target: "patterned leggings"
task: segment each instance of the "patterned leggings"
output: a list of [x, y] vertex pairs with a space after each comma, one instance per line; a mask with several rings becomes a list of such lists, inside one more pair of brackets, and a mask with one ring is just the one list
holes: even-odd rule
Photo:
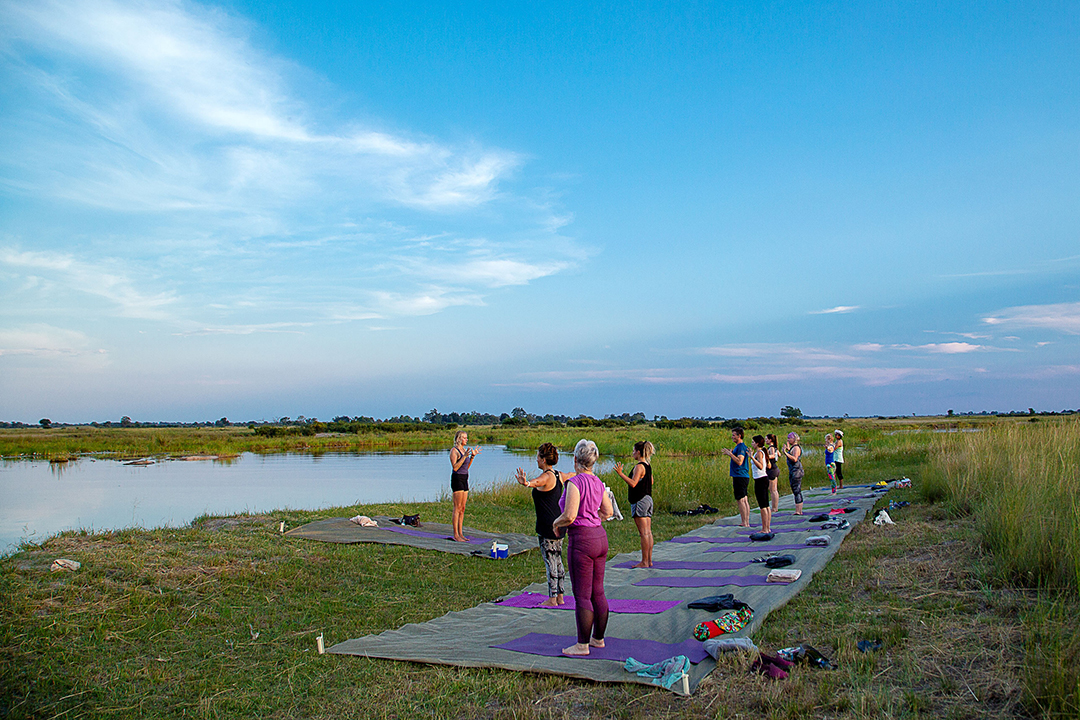
[[551, 539], [538, 537], [539, 545], [546, 568], [549, 597], [553, 597], [564, 594], [564, 586], [565, 572], [562, 557], [562, 539]]
[[836, 478], [836, 467], [835, 463], [830, 463], [825, 466], [826, 470], [830, 483], [832, 489], [835, 489], [837, 485]]

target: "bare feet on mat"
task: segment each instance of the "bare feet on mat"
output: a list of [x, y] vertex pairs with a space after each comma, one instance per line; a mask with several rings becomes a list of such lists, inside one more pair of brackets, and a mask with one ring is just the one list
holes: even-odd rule
[[631, 566], [633, 568], [646, 568], [651, 567], [651, 564], [646, 563], [643, 561], [638, 563]]
[[467, 542], [467, 538], [463, 536], [455, 536], [452, 538], [454, 541], [461, 542]]
[[603, 639], [591, 638], [589, 642], [589, 647], [601, 648], [605, 648], [605, 643]]
[[557, 598], [549, 597], [548, 599], [540, 603], [540, 607], [555, 607], [561, 604], [557, 600]]
[[556, 605], [561, 606], [566, 604], [564, 594], [560, 594], [556, 596]]
[[590, 654], [589, 644], [581, 643], [577, 643], [569, 647], [561, 649], [562, 655], [573, 656], [586, 656]]

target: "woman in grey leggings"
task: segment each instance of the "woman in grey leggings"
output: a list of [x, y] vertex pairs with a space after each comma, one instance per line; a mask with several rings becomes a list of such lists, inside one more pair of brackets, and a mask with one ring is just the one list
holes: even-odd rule
[[564, 593], [565, 572], [562, 557], [562, 539], [554, 532], [553, 523], [562, 512], [559, 502], [563, 494], [563, 483], [560, 472], [553, 467], [558, 461], [558, 450], [552, 443], [544, 443], [538, 449], [536, 461], [541, 473], [537, 478], [529, 481], [523, 468], [518, 468], [516, 475], [518, 482], [527, 487], [531, 487], [536, 514], [536, 529], [539, 544], [547, 573], [549, 599], [540, 604], [546, 606], [557, 606], [565, 604]]

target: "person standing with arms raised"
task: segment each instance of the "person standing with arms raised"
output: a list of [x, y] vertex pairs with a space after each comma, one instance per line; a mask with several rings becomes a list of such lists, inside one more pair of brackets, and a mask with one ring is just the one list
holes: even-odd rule
[[788, 434], [783, 451], [788, 464], [789, 474], [789, 481], [795, 503], [795, 515], [803, 515], [803, 508], [802, 480], [804, 476], [804, 469], [801, 462], [802, 451], [799, 444], [800, 438], [798, 434], [793, 431]]
[[748, 497], [750, 478], [750, 453], [744, 442], [744, 430], [740, 425], [732, 429], [732, 438], [736, 443], [734, 450], [722, 449], [723, 453], [731, 458], [729, 472], [733, 486], [733, 491], [741, 521], [741, 527], [749, 527], [750, 508]]
[[455, 436], [455, 442], [449, 453], [452, 467], [451, 484], [453, 508], [452, 513], [452, 519], [453, 539], [460, 542], [466, 541], [463, 531], [463, 522], [469, 489], [468, 480], [468, 475], [472, 460], [480, 451], [479, 445], [470, 449], [467, 445], [468, 436], [466, 431], [458, 431]]
[[641, 548], [641, 561], [632, 567], [639, 568], [652, 567], [652, 551], [654, 543], [651, 527], [654, 505], [652, 494], [652, 471], [650, 459], [655, 450], [653, 444], [648, 441], [640, 441], [634, 445], [632, 458], [637, 462], [630, 475], [626, 475], [621, 462], [615, 464], [614, 470], [628, 485], [628, 501], [631, 507], [631, 514], [639, 532]]

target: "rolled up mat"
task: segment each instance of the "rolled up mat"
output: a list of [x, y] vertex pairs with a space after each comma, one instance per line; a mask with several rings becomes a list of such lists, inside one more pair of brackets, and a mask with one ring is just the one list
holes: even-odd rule
[[[678, 655], [685, 655], [695, 665], [709, 656], [701, 643], [691, 637], [679, 643], [665, 643], [657, 641], [640, 639], [622, 639], [609, 636], [605, 640], [605, 648], [590, 648], [590, 654], [586, 656], [576, 656], [567, 659], [597, 659], [616, 660], [622, 662], [631, 657], [643, 663], [653, 664]], [[568, 657], [562, 655], [561, 650], [576, 643], [578, 638], [568, 635], [564, 636], [538, 633], [530, 633], [515, 640], [490, 647], [549, 657]]]
[[638, 586], [695, 588], [700, 587], [715, 587], [729, 585], [744, 587], [770, 585], [767, 581], [767, 576], [761, 575], [751, 576], [715, 576], [659, 577], [647, 578], [632, 584]]
[[[727, 570], [740, 569], [750, 565], [749, 561], [654, 561], [652, 567], [642, 569], [665, 570]], [[618, 568], [632, 568], [636, 561], [631, 560], [612, 566]]]
[[[620, 613], [632, 613], [655, 614], [662, 612], [678, 605], [680, 601], [665, 601], [634, 599], [622, 599], [608, 598], [609, 612]], [[542, 606], [541, 603], [548, 599], [548, 596], [538, 593], [525, 592], [498, 602], [500, 606], [509, 607], [563, 610], [573, 610], [577, 607], [572, 596], [566, 596], [564, 605], [556, 606]]]

